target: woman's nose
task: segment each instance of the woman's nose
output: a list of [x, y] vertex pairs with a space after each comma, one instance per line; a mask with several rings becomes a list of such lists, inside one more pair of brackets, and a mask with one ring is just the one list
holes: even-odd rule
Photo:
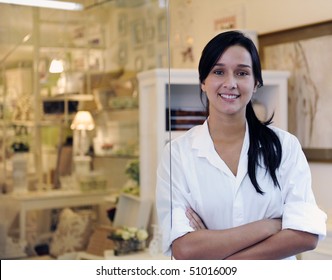
[[232, 76], [234, 75], [227, 75], [227, 77], [226, 75], [223, 83], [223, 87], [229, 89], [235, 89], [237, 86], [236, 79]]

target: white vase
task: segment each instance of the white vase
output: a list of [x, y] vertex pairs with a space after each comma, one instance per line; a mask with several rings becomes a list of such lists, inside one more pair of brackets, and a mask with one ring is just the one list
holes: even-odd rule
[[13, 165], [13, 171], [12, 175], [13, 181], [13, 191], [16, 193], [20, 193], [29, 191], [28, 190], [28, 180], [27, 176], [28, 160], [27, 153], [23, 152], [16, 152], [18, 153], [14, 153], [12, 161]]

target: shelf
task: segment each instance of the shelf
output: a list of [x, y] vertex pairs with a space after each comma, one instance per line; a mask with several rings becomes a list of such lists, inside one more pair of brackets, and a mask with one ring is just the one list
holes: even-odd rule
[[57, 52], [65, 50], [76, 52], [81, 51], [91, 50], [92, 51], [96, 50], [97, 51], [102, 51], [107, 47], [103, 45], [88, 44], [82, 45], [84, 44], [75, 44], [73, 43], [65, 46], [61, 45], [51, 45], [53, 46], [43, 45], [43, 43], [40, 47], [40, 52], [42, 53], [53, 52]]
[[94, 96], [89, 94], [83, 94], [70, 93], [66, 94], [60, 94], [57, 96], [46, 97], [42, 97], [42, 101], [63, 101], [67, 100], [68, 101], [92, 101], [94, 100]]
[[139, 155], [95, 155], [92, 157], [97, 158], [102, 158], [119, 159], [138, 159], [139, 157]]

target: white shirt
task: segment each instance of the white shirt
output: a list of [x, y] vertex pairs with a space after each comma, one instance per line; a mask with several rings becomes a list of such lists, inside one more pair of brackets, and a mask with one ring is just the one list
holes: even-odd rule
[[171, 145], [167, 144], [158, 167], [157, 176], [156, 202], [159, 224], [163, 233], [163, 250], [165, 254], [171, 254], [170, 246], [175, 239], [189, 232], [193, 231], [185, 214], [186, 207], [190, 207], [201, 217], [208, 229], [227, 229], [266, 218], [282, 218], [282, 228], [299, 230], [317, 234], [321, 240], [326, 234], [326, 214], [317, 207], [311, 186], [311, 174], [309, 166], [296, 137], [287, 132], [277, 128], [271, 127], [279, 137], [282, 147], [282, 159], [280, 167], [277, 171], [277, 176], [281, 189], [275, 186], [269, 174], [264, 168], [258, 167], [256, 173], [257, 182], [265, 195], [257, 193], [247, 173], [249, 141], [249, 133], [247, 124], [236, 177], [231, 171], [215, 150], [206, 122], [202, 125], [196, 126], [171, 142]]

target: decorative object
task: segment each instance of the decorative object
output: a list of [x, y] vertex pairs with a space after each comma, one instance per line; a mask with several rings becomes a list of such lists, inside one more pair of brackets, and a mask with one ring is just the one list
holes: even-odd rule
[[107, 179], [105, 175], [100, 172], [95, 171], [93, 172], [80, 173], [80, 175], [78, 179], [79, 180], [79, 184], [81, 191], [85, 192], [90, 191], [105, 191], [107, 188]]
[[151, 256], [154, 256], [159, 254], [162, 253], [162, 234], [160, 229], [158, 225], [157, 224], [153, 224], [152, 226], [153, 230], [153, 237], [150, 242], [149, 245], [149, 252]]
[[13, 169], [12, 173], [13, 185], [13, 191], [16, 193], [23, 193], [28, 191], [28, 157], [29, 147], [27, 144], [20, 142], [21, 143], [16, 142], [12, 144], [12, 148], [14, 152], [12, 159], [12, 163]]
[[113, 240], [114, 244], [114, 255], [119, 256], [117, 255], [122, 255], [143, 250], [146, 248], [146, 239], [148, 238], [148, 234], [146, 230], [142, 229], [139, 229], [135, 227], [120, 227], [122, 228], [115, 229], [109, 236], [110, 239]]
[[139, 19], [137, 20], [132, 22], [132, 43], [135, 48], [139, 48], [143, 47], [145, 40], [145, 35], [146, 37], [145, 30], [145, 23], [143, 19]]
[[140, 55], [136, 57], [135, 60], [135, 71], [139, 72], [143, 70], [144, 68], [144, 60], [143, 56]]
[[243, 4], [233, 4], [226, 7], [224, 7], [222, 12], [218, 14], [218, 18], [215, 18], [213, 21], [214, 30], [217, 32], [220, 32], [231, 29], [238, 29], [245, 28], [246, 20], [245, 9], [245, 5]]
[[87, 210], [85, 211], [75, 212], [69, 208], [65, 208], [60, 212], [59, 219], [56, 230], [52, 236], [52, 240], [50, 244], [50, 254], [55, 257], [62, 255], [65, 253], [79, 251], [83, 250], [87, 247], [89, 239], [93, 229], [93, 221], [92, 223], [93, 212]]
[[331, 80], [328, 76], [321, 73], [329, 73], [332, 67], [330, 62], [332, 58], [330, 47], [332, 43], [332, 21], [328, 21], [311, 25], [265, 34], [259, 36], [259, 42], [262, 61], [264, 69], [270, 69], [289, 70], [291, 73], [289, 80], [288, 112], [289, 116], [289, 131], [297, 136], [309, 161], [332, 161], [332, 147], [331, 143], [332, 133], [330, 104], [332, 101], [330, 91], [332, 84]]
[[121, 36], [126, 36], [127, 34], [128, 24], [127, 15], [123, 13], [122, 13], [118, 15], [118, 35]]
[[157, 20], [158, 32], [158, 41], [161, 42], [166, 41], [167, 39], [167, 16], [165, 12], [164, 12], [159, 15]]
[[87, 153], [89, 149], [90, 145], [90, 140], [87, 134], [86, 130], [93, 130], [95, 126], [94, 121], [90, 112], [88, 111], [78, 111], [75, 116], [70, 128], [74, 130], [73, 145], [73, 151], [75, 172], [76, 173], [78, 181], [81, 176], [90, 172], [91, 168], [91, 163], [92, 159]]
[[63, 61], [59, 59], [53, 59], [50, 64], [49, 71], [51, 73], [61, 73], [65, 70], [64, 69]]
[[125, 42], [121, 42], [119, 43], [118, 52], [118, 62], [119, 66], [123, 66], [122, 67], [126, 65], [127, 63], [128, 52], [127, 49], [127, 43]]
[[125, 173], [128, 175], [129, 179], [125, 184], [123, 188], [122, 187], [122, 192], [129, 194], [136, 195], [134, 196], [139, 196], [140, 192], [139, 185], [139, 161], [140, 160], [136, 159], [128, 162]]
[[74, 156], [77, 155], [84, 156], [86, 153], [89, 147], [89, 143], [86, 131], [89, 130], [93, 130], [95, 126], [94, 121], [90, 112], [88, 111], [78, 111], [75, 116], [73, 121], [71, 125], [71, 129], [74, 130]]

